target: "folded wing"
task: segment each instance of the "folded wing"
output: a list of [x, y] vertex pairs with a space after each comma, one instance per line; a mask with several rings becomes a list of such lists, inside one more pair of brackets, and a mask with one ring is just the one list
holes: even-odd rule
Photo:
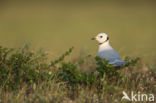
[[109, 61], [109, 64], [111, 64], [115, 66], [121, 66], [126, 63], [127, 63], [127, 61], [123, 61], [121, 60], [119, 54], [113, 49], [108, 50], [100, 51], [98, 54], [99, 57], [104, 58]]

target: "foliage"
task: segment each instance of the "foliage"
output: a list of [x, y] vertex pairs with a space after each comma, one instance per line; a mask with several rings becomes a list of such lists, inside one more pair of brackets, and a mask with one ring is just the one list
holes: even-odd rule
[[[79, 70], [78, 65], [68, 62], [69, 63], [63, 62], [63, 61], [65, 57], [69, 55], [72, 51], [74, 47], [71, 48], [62, 55], [56, 60], [52, 61], [49, 65], [47, 62], [46, 54], [42, 52], [35, 53], [29, 50], [28, 44], [23, 47], [18, 50], [17, 50], [0, 47], [0, 74], [1, 72], [0, 79], [1, 81], [0, 86], [1, 86], [7, 90], [8, 89], [17, 89], [22, 87], [25, 83], [29, 85], [35, 85], [40, 83], [44, 81], [47, 81], [53, 78], [54, 74], [55, 73], [51, 70], [52, 66], [57, 72], [57, 77], [55, 78], [61, 79], [58, 81], [64, 81], [71, 85], [79, 85], [84, 84], [82, 85], [92, 84], [96, 82], [105, 75], [110, 80], [114, 78], [118, 78], [120, 77], [120, 73], [118, 73], [116, 69], [110, 64], [108, 64], [108, 61], [99, 57], [95, 58], [97, 66], [96, 71], [89, 74], [86, 73]], [[132, 63], [136, 63], [138, 61], [132, 60]], [[58, 64], [60, 66], [55, 66]]]
[[118, 78], [120, 74], [117, 72], [116, 68], [111, 65], [112, 64], [108, 64], [109, 61], [106, 60], [102, 58], [98, 57], [95, 58], [98, 66], [96, 69], [99, 73], [99, 76], [102, 77], [105, 75], [109, 78], [113, 78], [114, 76]]
[[[7, 91], [11, 91], [11, 93], [17, 94], [17, 91], [20, 91], [24, 89], [25, 92], [23, 94], [29, 96], [27, 97], [28, 101], [26, 102], [32, 102], [32, 100], [37, 102], [41, 100], [44, 102], [48, 102], [55, 101], [59, 102], [63, 99], [68, 98], [67, 101], [71, 99], [80, 102], [84, 101], [88, 101], [92, 102], [97, 100], [102, 103], [104, 100], [111, 101], [106, 99], [115, 92], [120, 92], [125, 89], [128, 90], [139, 90], [141, 91], [140, 87], [147, 91], [155, 91], [155, 89], [152, 89], [153, 78], [155, 77], [155, 72], [151, 65], [146, 73], [147, 74], [135, 72], [131, 72], [132, 70], [139, 60], [139, 58], [130, 59], [132, 58], [126, 56], [128, 63], [122, 67], [117, 68], [108, 63], [108, 61], [104, 59], [99, 57], [95, 57], [95, 61], [90, 61], [88, 63], [97, 64], [91, 67], [96, 69], [89, 73], [82, 71], [81, 69], [84, 63], [86, 65], [85, 68], [90, 69], [90, 66], [87, 67], [86, 61], [89, 58], [84, 56], [80, 61], [83, 59], [83, 62], [72, 62], [73, 61], [67, 62], [65, 61], [65, 57], [69, 55], [72, 52], [73, 48], [71, 48], [62, 55], [57, 59], [52, 61], [49, 63], [47, 58], [47, 54], [40, 50], [36, 52], [31, 51], [27, 45], [17, 50], [15, 49], [11, 49], [0, 47], [0, 84], [1, 90], [0, 88], [0, 93], [7, 93]], [[53, 97], [48, 99], [49, 100], [41, 98], [48, 94]], [[82, 97], [84, 100], [80, 101], [78, 100]], [[7, 98], [2, 96], [0, 98]], [[19, 97], [24, 98], [22, 95]], [[147, 89], [147, 83], [149, 87]], [[96, 97], [92, 96], [96, 94]], [[44, 93], [45, 90], [47, 94]], [[30, 97], [29, 95], [34, 95]], [[84, 96], [88, 95], [89, 97]], [[39, 97], [39, 100], [36, 99]], [[119, 97], [114, 96], [117, 98]], [[117, 94], [120, 95], [122, 94]]]

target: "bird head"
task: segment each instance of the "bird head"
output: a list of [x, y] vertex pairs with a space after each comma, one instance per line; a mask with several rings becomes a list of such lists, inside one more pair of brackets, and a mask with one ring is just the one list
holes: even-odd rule
[[99, 33], [96, 37], [92, 38], [92, 40], [96, 40], [100, 43], [98, 44], [102, 44], [105, 43], [109, 41], [109, 38], [107, 34], [105, 33]]

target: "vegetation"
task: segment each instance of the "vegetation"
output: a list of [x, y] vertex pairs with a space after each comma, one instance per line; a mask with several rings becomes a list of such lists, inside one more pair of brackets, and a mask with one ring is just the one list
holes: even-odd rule
[[[131, 91], [139, 91], [145, 93], [154, 93], [156, 92], [154, 79], [156, 78], [156, 72], [154, 67], [146, 66], [143, 64], [139, 58], [134, 58], [126, 57], [125, 59], [129, 62], [122, 67], [116, 68], [109, 64], [107, 60], [98, 57], [86, 56], [81, 57], [81, 58], [70, 61], [66, 61], [65, 58], [67, 56], [72, 52], [73, 48], [71, 48], [56, 60], [49, 62], [47, 54], [41, 50], [34, 52], [29, 49], [27, 45], [22, 48], [18, 49], [12, 49], [1, 47], [0, 48], [0, 103], [32, 103], [30, 102], [37, 103], [75, 103], [117, 103], [122, 102], [124, 103], [128, 101], [121, 101], [122, 91], [126, 91], [129, 95]], [[84, 68], [90, 70], [90, 72], [85, 72], [81, 69]]]

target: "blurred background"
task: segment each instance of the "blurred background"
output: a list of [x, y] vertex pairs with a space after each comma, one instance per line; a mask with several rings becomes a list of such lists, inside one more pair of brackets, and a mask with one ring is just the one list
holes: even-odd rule
[[98, 47], [98, 43], [96, 41], [92, 41], [91, 38], [97, 35], [98, 33], [103, 32], [108, 33], [112, 47], [116, 49], [122, 57], [127, 56], [131, 56], [133, 57], [138, 56], [142, 58], [148, 63], [149, 62], [151, 63], [156, 61], [156, 4], [155, 0], [108, 0], [102, 1], [94, 0], [90, 0], [85, 1], [81, 0], [65, 0], [67, 1], [59, 0], [48, 1], [44, 0], [34, 0], [30, 1], [18, 0], [0, 0], [0, 45], [7, 47], [21, 47], [25, 43], [30, 42], [34, 49], [40, 48], [44, 48], [49, 53], [50, 57], [55, 58], [59, 56], [63, 53], [69, 48], [73, 46], [76, 47], [72, 53], [73, 57], [78, 57], [82, 51], [86, 52], [91, 55], [96, 56]]

